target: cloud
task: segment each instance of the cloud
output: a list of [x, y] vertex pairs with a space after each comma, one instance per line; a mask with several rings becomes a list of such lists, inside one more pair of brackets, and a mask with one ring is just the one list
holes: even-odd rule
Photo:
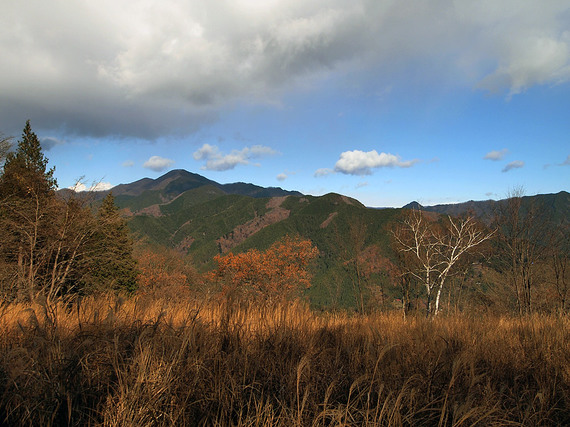
[[355, 189], [357, 189], [365, 187], [369, 185], [369, 183], [367, 182], [359, 182], [355, 187]]
[[505, 148], [501, 150], [494, 150], [487, 153], [483, 158], [483, 159], [495, 161], [502, 160], [508, 152], [508, 149]]
[[259, 145], [254, 145], [250, 147], [245, 147], [240, 150], [233, 150], [228, 154], [223, 154], [218, 147], [206, 143], [192, 155], [195, 160], [205, 160], [206, 164], [200, 168], [203, 170], [223, 171], [232, 169], [239, 165], [248, 165], [252, 159], [278, 154], [279, 153], [270, 147]]
[[29, 116], [35, 128], [64, 128], [72, 134], [82, 136], [121, 136], [154, 139], [165, 134], [192, 132], [217, 119], [220, 113], [242, 101], [257, 103], [275, 103], [289, 89], [313, 87], [338, 75], [374, 75], [363, 83], [366, 93], [379, 93], [407, 68], [421, 69], [423, 78], [439, 78], [443, 68], [451, 80], [495, 92], [506, 91], [512, 96], [534, 85], [556, 85], [570, 80], [570, 41], [567, 0], [519, 1], [416, 1], [411, 8], [407, 2], [356, 0], [313, 0], [305, 2], [287, 0], [214, 2], [163, 0], [148, 0], [143, 3], [102, 0], [96, 2], [51, 2], [31, 0], [2, 2], [2, 30], [0, 36], [0, 129], [12, 134]]
[[326, 176], [332, 174], [336, 173], [335, 172], [334, 170], [327, 168], [319, 168], [321, 169], [317, 169], [314, 173], [314, 177], [319, 177]]
[[134, 165], [134, 161], [130, 160], [127, 160], [122, 163], [122, 166], [127, 168], [135, 166]]
[[94, 191], [104, 191], [109, 190], [115, 186], [108, 182], [101, 182], [95, 183], [88, 187], [82, 182], [79, 182], [74, 186], [68, 188], [71, 189], [77, 192]]
[[524, 161], [517, 160], [507, 164], [502, 170], [502, 172], [507, 172], [513, 169], [521, 168], [525, 165]]
[[41, 138], [40, 143], [43, 150], [48, 151], [55, 147], [56, 146], [62, 145], [66, 142], [58, 138], [52, 137], [44, 137], [46, 138]]
[[481, 81], [480, 86], [493, 92], [499, 91], [505, 86], [509, 88], [508, 97], [509, 98], [524, 91], [535, 84], [556, 84], [568, 81], [570, 77], [570, 35], [566, 32], [558, 39], [546, 34], [530, 34], [515, 40], [511, 40], [509, 46], [505, 46], [507, 50], [506, 54], [497, 70], [496, 70]]
[[158, 156], [151, 156], [145, 163], [144, 161], [143, 167], [154, 171], [159, 172], [163, 171], [171, 166], [175, 163], [174, 160], [169, 159]]
[[379, 154], [376, 150], [365, 152], [358, 150], [342, 152], [340, 158], [336, 163], [334, 169], [337, 172], [353, 175], [369, 175], [372, 173], [371, 169], [389, 167], [409, 168], [415, 164], [418, 160], [402, 161], [399, 156], [383, 152]]
[[296, 173], [295, 171], [291, 171], [285, 170], [284, 172], [277, 175], [276, 179], [279, 181], [283, 181], [292, 175], [295, 175]]
[[565, 161], [558, 165], [563, 166], [570, 166], [570, 155], [568, 155]]

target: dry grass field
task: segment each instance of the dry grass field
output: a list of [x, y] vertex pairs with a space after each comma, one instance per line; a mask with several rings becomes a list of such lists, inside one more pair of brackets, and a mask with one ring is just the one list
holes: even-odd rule
[[499, 318], [442, 317], [432, 321], [411, 317], [404, 321], [398, 313], [361, 316], [313, 313], [302, 305], [271, 307], [222, 303], [100, 296], [72, 305], [3, 305], [0, 312], [0, 419], [3, 425], [160, 426], [180, 425], [247, 426], [464, 426], [570, 425], [570, 319], [557, 317]]

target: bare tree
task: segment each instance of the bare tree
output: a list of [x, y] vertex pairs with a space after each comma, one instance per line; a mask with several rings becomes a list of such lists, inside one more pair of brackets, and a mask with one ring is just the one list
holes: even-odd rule
[[500, 269], [505, 275], [516, 297], [519, 314], [524, 315], [530, 314], [533, 309], [533, 293], [538, 281], [537, 273], [541, 258], [545, 255], [546, 244], [549, 239], [546, 220], [540, 217], [540, 210], [536, 203], [523, 199], [524, 190], [519, 187], [510, 191], [506, 200], [499, 202], [494, 221], [497, 229], [498, 251], [496, 259]]
[[550, 270], [549, 280], [555, 290], [558, 301], [558, 312], [562, 314], [566, 313], [567, 307], [567, 303], [570, 292], [570, 282], [569, 278], [570, 268], [570, 226], [566, 223], [557, 228], [553, 233], [552, 238], [548, 245], [546, 262]]
[[57, 204], [51, 212], [54, 222], [57, 226], [45, 249], [49, 268], [45, 279], [44, 292], [48, 303], [52, 302], [55, 298], [71, 291], [77, 291], [78, 277], [72, 277], [77, 275], [80, 266], [85, 259], [89, 259], [93, 255], [90, 252], [88, 243], [92, 240], [96, 229], [96, 222], [90, 210], [86, 205], [86, 198], [78, 198], [74, 191], [64, 199], [60, 199]]
[[427, 299], [427, 316], [436, 316], [440, 310], [440, 304], [441, 294], [447, 280], [454, 272], [459, 260], [475, 247], [487, 240], [493, 235], [493, 231], [486, 231], [477, 223], [473, 217], [460, 218], [444, 217], [440, 222], [435, 218], [429, 218], [427, 213], [417, 210], [413, 210], [407, 214], [399, 225], [392, 232], [398, 251], [407, 254], [408, 264], [405, 271], [422, 283], [426, 291]]

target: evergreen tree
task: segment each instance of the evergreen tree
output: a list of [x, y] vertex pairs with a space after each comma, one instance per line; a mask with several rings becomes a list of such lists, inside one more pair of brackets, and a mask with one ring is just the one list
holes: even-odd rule
[[82, 279], [84, 290], [88, 292], [102, 291], [110, 289], [121, 291], [133, 292], [137, 286], [137, 273], [136, 262], [133, 257], [133, 245], [126, 222], [120, 215], [119, 211], [115, 204], [113, 194], [109, 193], [103, 201], [98, 211], [96, 221], [96, 229], [91, 241], [89, 255], [86, 259], [85, 273]]
[[5, 193], [10, 192], [10, 195], [17, 197], [25, 198], [31, 195], [37, 195], [41, 197], [51, 196], [57, 187], [57, 182], [53, 175], [56, 168], [47, 169], [48, 160], [43, 154], [40, 142], [37, 136], [31, 129], [30, 121], [28, 119], [21, 138], [18, 142], [17, 151], [8, 153], [5, 160], [4, 169], [0, 182], [0, 190]]
[[43, 155], [38, 137], [32, 130], [28, 120], [16, 150], [7, 154], [0, 181], [0, 228], [3, 238], [0, 254], [1, 262], [10, 268], [6, 268], [4, 280], [15, 287], [20, 295], [33, 299], [39, 289], [42, 275], [48, 274], [46, 250], [48, 240], [54, 232], [55, 224], [50, 212], [55, 202], [56, 181], [53, 176], [55, 168], [47, 169], [48, 159]]

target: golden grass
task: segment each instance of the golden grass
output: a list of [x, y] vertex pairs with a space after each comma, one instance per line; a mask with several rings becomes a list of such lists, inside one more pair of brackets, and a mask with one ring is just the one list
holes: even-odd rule
[[0, 310], [0, 421], [8, 425], [89, 425], [130, 426], [179, 425], [291, 426], [510, 425], [570, 425], [570, 322], [567, 318], [538, 316], [523, 319], [486, 317], [442, 317], [432, 321], [411, 317], [405, 321], [397, 314], [376, 314], [363, 317], [344, 314], [315, 314], [301, 304], [273, 307], [207, 302], [100, 296], [72, 305], [4, 305]]

